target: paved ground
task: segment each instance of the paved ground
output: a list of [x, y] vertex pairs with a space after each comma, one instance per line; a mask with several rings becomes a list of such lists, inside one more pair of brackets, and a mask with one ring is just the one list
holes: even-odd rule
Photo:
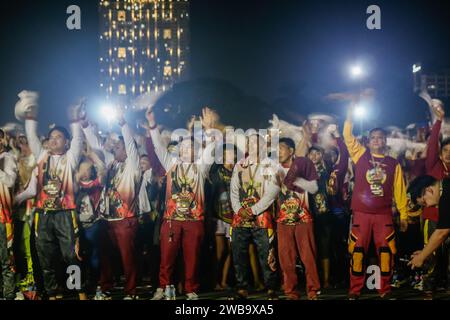
[[[394, 288], [393, 290], [394, 296], [396, 300], [423, 300], [423, 296], [422, 292], [411, 288], [404, 288], [398, 289]], [[321, 294], [319, 300], [347, 300], [347, 291], [343, 289], [331, 289]], [[199, 294], [199, 299], [216, 300], [226, 300], [231, 292], [204, 292]], [[153, 291], [150, 286], [140, 286], [137, 291], [140, 299], [145, 300], [151, 299]], [[379, 299], [377, 292], [371, 292], [367, 291], [362, 294], [360, 300], [375, 300]], [[265, 300], [266, 298], [265, 292], [251, 292], [248, 300]], [[112, 294], [113, 294], [113, 300], [121, 300], [123, 297], [122, 287], [116, 287]], [[450, 295], [444, 291], [436, 293], [434, 300], [450, 300]], [[68, 295], [63, 298], [65, 300], [71, 300], [77, 298], [72, 295]], [[185, 299], [185, 295], [178, 295], [177, 300]], [[279, 292], [280, 300], [284, 300], [285, 298], [281, 292]], [[302, 292], [302, 300], [306, 300], [305, 292]]]

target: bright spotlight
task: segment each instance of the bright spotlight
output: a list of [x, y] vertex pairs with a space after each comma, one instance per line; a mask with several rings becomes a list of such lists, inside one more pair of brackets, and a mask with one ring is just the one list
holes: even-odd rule
[[350, 67], [350, 73], [353, 78], [358, 78], [362, 76], [363, 74], [363, 68], [359, 65], [354, 65]]
[[363, 105], [359, 105], [355, 107], [354, 112], [355, 117], [359, 119], [364, 119], [367, 115], [367, 109]]
[[116, 119], [117, 115], [115, 108], [109, 105], [106, 105], [101, 108], [101, 113], [104, 118], [109, 122], [110, 122]]

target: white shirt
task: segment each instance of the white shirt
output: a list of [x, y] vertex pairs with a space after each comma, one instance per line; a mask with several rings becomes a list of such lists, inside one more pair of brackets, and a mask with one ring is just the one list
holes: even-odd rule
[[256, 170], [254, 177], [254, 182], [261, 182], [261, 198], [251, 208], [254, 215], [259, 215], [265, 211], [274, 201], [277, 197], [280, 190], [277, 180], [277, 176], [282, 171], [282, 167], [269, 158], [262, 160], [256, 171], [257, 163], [250, 163], [248, 158], [237, 164], [234, 168], [231, 181], [230, 192], [231, 200], [233, 211], [237, 214], [242, 207], [239, 195], [239, 190], [243, 188], [239, 180], [239, 171], [248, 170], [248, 168], [244, 169], [241, 165], [245, 166], [249, 164], [251, 171]]

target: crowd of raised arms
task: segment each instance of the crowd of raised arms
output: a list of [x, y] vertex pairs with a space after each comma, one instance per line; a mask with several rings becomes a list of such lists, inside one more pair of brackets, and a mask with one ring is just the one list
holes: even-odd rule
[[[438, 99], [430, 102], [434, 121], [415, 126], [407, 135], [398, 130], [372, 129], [367, 136], [354, 137], [352, 127], [354, 102], [349, 102], [347, 118], [341, 130], [328, 115], [313, 115], [301, 124], [291, 124], [274, 117], [270, 127], [280, 134], [278, 141], [256, 131], [244, 136], [243, 147], [236, 142], [242, 137], [238, 133], [227, 135], [219, 114], [212, 108], [204, 107], [200, 116], [202, 135], [193, 135], [194, 121], [189, 122], [184, 136], [171, 140], [170, 133], [159, 124], [150, 104], [138, 131], [126, 122], [123, 112], [117, 117], [117, 133], [101, 134], [81, 104], [69, 108], [70, 130], [54, 125], [44, 138], [38, 135], [38, 98], [36, 93], [23, 91], [16, 106], [16, 117], [25, 124], [0, 130], [0, 255], [4, 299], [47, 299], [68, 298], [110, 300], [121, 286], [120, 297], [131, 301], [148, 292], [156, 300], [174, 300], [177, 296], [196, 301], [203, 292], [217, 291], [217, 296], [245, 300], [251, 292], [260, 292], [268, 299], [286, 298], [295, 301], [303, 297], [315, 301], [334, 288], [347, 289], [348, 299], [357, 299], [366, 286], [367, 266], [378, 266], [379, 280], [376, 288], [381, 298], [392, 298], [392, 287], [410, 286], [412, 290], [422, 290], [425, 298], [432, 298], [437, 289], [450, 285], [447, 244], [441, 244], [427, 260], [414, 252], [424, 249], [435, 229], [439, 229], [439, 207], [426, 202], [423, 193], [412, 197], [408, 187], [414, 179], [425, 175], [442, 182], [450, 175], [450, 139], [441, 127], [445, 122], [444, 105]], [[68, 268], [79, 268], [80, 281], [67, 282]], [[225, 133], [221, 139], [211, 138], [212, 131]]]

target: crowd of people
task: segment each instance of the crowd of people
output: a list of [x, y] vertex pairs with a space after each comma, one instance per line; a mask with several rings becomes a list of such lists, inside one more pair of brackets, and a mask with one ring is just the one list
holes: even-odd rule
[[[214, 290], [231, 299], [246, 299], [252, 290], [267, 293], [267, 299], [277, 299], [281, 289], [288, 300], [299, 300], [303, 291], [308, 300], [316, 300], [333, 288], [347, 289], [349, 299], [358, 299], [365, 288], [368, 266], [378, 266], [380, 277], [377, 289], [381, 299], [393, 299], [393, 287], [408, 286], [422, 291], [425, 299], [432, 299], [437, 290], [450, 286], [449, 246], [444, 242], [449, 233], [440, 233], [439, 243], [433, 240], [432, 234], [450, 226], [440, 220], [439, 187], [448, 185], [450, 162], [450, 138], [441, 133], [445, 115], [442, 101], [431, 100], [434, 123], [418, 124], [411, 130], [372, 128], [367, 135], [355, 137], [351, 126], [356, 102], [350, 98], [347, 117], [341, 131], [331, 116], [315, 114], [302, 124], [291, 124], [274, 117], [268, 136], [256, 131], [229, 135], [217, 112], [205, 106], [198, 122], [194, 116], [188, 123], [184, 134], [175, 138], [156, 121], [153, 106], [149, 105], [139, 131], [126, 122], [124, 112], [118, 112], [117, 123], [120, 133], [101, 134], [95, 124], [90, 121], [83, 102], [69, 108], [70, 129], [53, 125], [45, 137], [38, 134], [38, 94], [23, 90], [16, 105], [16, 116], [25, 126], [0, 130], [0, 244], [3, 299], [56, 299], [67, 294], [67, 266], [78, 266], [81, 271], [80, 284], [74, 288], [80, 299], [110, 300], [117, 286], [123, 286], [124, 300], [139, 299], [137, 288], [147, 281], [151, 283], [153, 300], [172, 300], [184, 294], [187, 300], [198, 300], [199, 293]], [[200, 125], [202, 134], [195, 134], [194, 125]], [[275, 131], [278, 139], [272, 139]]]

